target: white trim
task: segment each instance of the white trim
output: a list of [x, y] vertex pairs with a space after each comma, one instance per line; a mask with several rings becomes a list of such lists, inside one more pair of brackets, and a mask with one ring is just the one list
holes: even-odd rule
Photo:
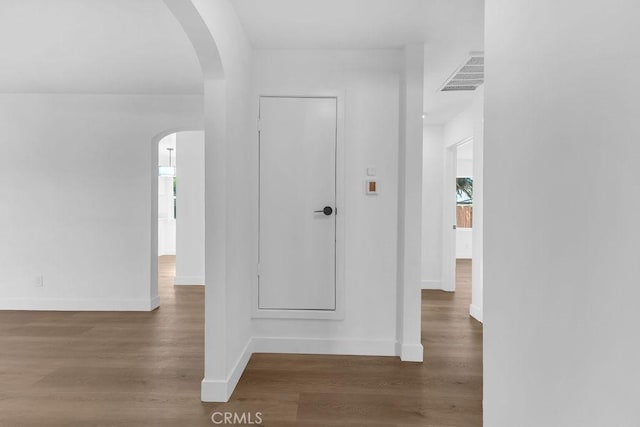
[[375, 356], [400, 357], [403, 362], [423, 362], [423, 348], [422, 344], [410, 345], [402, 345], [394, 341], [374, 340], [322, 339], [288, 337], [254, 337], [249, 339], [227, 378], [223, 380], [213, 380], [204, 378], [201, 383], [201, 401], [206, 402], [228, 402], [234, 391], [253, 353], [315, 354], [322, 355]]
[[[288, 88], [277, 90], [260, 90], [256, 92], [255, 117], [259, 121], [259, 106], [261, 97], [335, 98], [337, 102], [336, 157], [336, 282], [335, 294], [336, 302], [335, 310], [284, 310], [258, 309], [258, 282], [257, 276], [252, 294], [252, 318], [310, 319], [343, 320], [345, 315], [345, 293], [346, 237], [346, 230], [345, 221], [347, 209], [346, 205], [345, 188], [346, 177], [345, 144], [345, 90], [316, 90]], [[259, 141], [259, 129], [255, 134], [257, 145]]]
[[400, 357], [401, 361], [406, 362], [424, 362], [424, 348], [422, 344], [402, 344], [398, 343], [398, 349], [397, 351]]
[[423, 290], [443, 290], [442, 285], [442, 281], [440, 280], [422, 280], [421, 284]]
[[451, 149], [455, 147], [456, 148], [471, 142], [473, 142], [474, 136], [472, 135], [453, 143], [446, 145], [445, 148]]
[[442, 233], [442, 277], [441, 288], [446, 291], [455, 292], [456, 246], [456, 234], [452, 227], [456, 224], [455, 191], [456, 159], [457, 145], [444, 148], [443, 196]]
[[397, 356], [395, 341], [371, 340], [328, 339], [306, 338], [301, 338], [293, 337], [289, 338], [275, 337], [253, 337], [253, 347], [255, 353], [272, 353], [305, 354], [342, 355], [367, 356]]
[[228, 390], [228, 384], [229, 385], [227, 380], [208, 380], [204, 378], [201, 383], [201, 402], [228, 402], [231, 395]]
[[339, 311], [337, 310], [294, 310], [272, 309], [258, 309], [254, 304], [252, 314], [252, 318], [257, 319], [305, 319], [328, 320], [344, 320], [344, 310]]
[[205, 281], [203, 276], [176, 276], [174, 279], [174, 285], [178, 286], [189, 285], [204, 285]]
[[131, 300], [95, 299], [69, 299], [47, 298], [43, 299], [23, 298], [4, 298], [0, 300], [0, 310], [19, 310], [42, 311], [152, 311], [158, 307], [160, 302], [158, 297], [147, 299]]
[[475, 305], [471, 304], [469, 312], [471, 316], [477, 320], [482, 323], [483, 321], [483, 309]]
[[249, 339], [228, 377], [224, 380], [208, 380], [204, 378], [201, 383], [201, 400], [204, 402], [228, 402], [248, 363], [253, 353], [253, 340]]

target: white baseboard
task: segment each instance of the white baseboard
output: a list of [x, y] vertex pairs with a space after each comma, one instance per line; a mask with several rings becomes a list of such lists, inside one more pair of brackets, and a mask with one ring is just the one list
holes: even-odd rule
[[423, 348], [421, 344], [398, 346], [401, 350], [396, 348], [397, 343], [392, 341], [364, 340], [329, 339], [290, 338], [270, 337], [252, 337], [247, 343], [228, 377], [222, 380], [203, 379], [201, 385], [201, 401], [206, 402], [228, 402], [253, 353], [319, 354], [334, 355], [381, 356], [401, 356], [403, 361], [414, 361], [421, 362], [423, 357]]
[[240, 378], [246, 367], [253, 352], [253, 340], [249, 339], [228, 377], [224, 380], [211, 380], [203, 379], [201, 386], [201, 400], [204, 402], [228, 402]]
[[479, 307], [475, 305], [471, 304], [470, 307], [470, 315], [477, 320], [482, 323], [483, 321], [483, 313], [482, 308]]
[[[442, 286], [440, 290], [444, 291], [445, 292], [455, 292], [455, 282], [452, 282], [448, 283], [442, 283]], [[455, 278], [454, 279], [455, 281]]]
[[397, 356], [395, 346], [395, 342], [391, 341], [363, 340], [328, 339], [291, 338], [269, 337], [253, 337], [253, 349], [255, 353], [284, 353], [307, 354], [351, 355], [370, 356]]
[[205, 282], [204, 277], [200, 276], [176, 276], [174, 279], [174, 285], [180, 286], [183, 285], [204, 285]]
[[35, 299], [33, 298], [6, 298], [0, 299], [0, 310], [52, 311], [151, 311], [159, 306], [159, 297], [151, 299], [131, 300], [86, 299], [66, 299], [44, 298]]
[[442, 282], [439, 280], [423, 280], [422, 283], [422, 289], [425, 290], [443, 290], [442, 287]]
[[402, 361], [407, 362], [423, 362], [424, 358], [424, 349], [422, 344], [405, 344], [397, 343], [397, 348], [396, 352], [400, 357]]
[[229, 384], [228, 380], [209, 380], [205, 378], [201, 383], [201, 402], [228, 402], [231, 395], [229, 391]]

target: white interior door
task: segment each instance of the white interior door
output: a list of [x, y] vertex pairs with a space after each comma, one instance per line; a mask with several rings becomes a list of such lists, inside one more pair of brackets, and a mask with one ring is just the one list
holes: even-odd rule
[[336, 163], [337, 99], [305, 97], [260, 97], [260, 149], [260, 190], [258, 308], [270, 310], [336, 310]]

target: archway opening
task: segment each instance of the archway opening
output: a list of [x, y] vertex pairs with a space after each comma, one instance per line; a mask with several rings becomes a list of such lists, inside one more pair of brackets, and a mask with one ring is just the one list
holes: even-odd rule
[[161, 299], [160, 282], [169, 283], [173, 286], [205, 285], [205, 248], [204, 225], [205, 219], [204, 170], [204, 132], [200, 130], [166, 131], [152, 140], [152, 194], [151, 201], [152, 221], [151, 264], [152, 273], [151, 294]]

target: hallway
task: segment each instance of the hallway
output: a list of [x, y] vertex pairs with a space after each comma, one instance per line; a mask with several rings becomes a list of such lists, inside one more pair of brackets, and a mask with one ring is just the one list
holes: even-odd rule
[[482, 426], [482, 325], [469, 317], [471, 264], [467, 261], [458, 261], [457, 292], [423, 291], [423, 342], [425, 349], [425, 364], [402, 363], [396, 358], [257, 354], [253, 356], [229, 403], [223, 404], [201, 403], [199, 399], [203, 367], [203, 287], [172, 287], [171, 280], [175, 273], [174, 257], [160, 257], [160, 286], [161, 308], [151, 313], [111, 312], [0, 312], [0, 425], [33, 425], [210, 426], [212, 412], [262, 413], [263, 425], [283, 427], [296, 425], [315, 426]]

